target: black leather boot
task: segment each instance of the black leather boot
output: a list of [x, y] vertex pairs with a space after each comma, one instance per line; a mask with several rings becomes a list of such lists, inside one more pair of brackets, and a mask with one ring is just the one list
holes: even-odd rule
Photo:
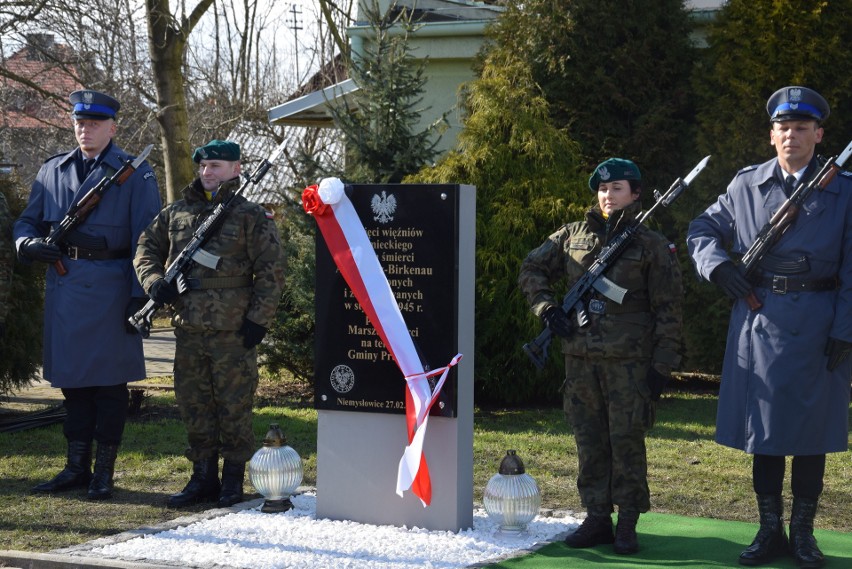
[[633, 511], [621, 511], [620, 509], [618, 516], [615, 532], [614, 551], [618, 554], [634, 554], [639, 551], [638, 538], [636, 531], [636, 527], [639, 516], [639, 512]]
[[593, 547], [600, 544], [610, 544], [614, 542], [614, 537], [612, 525], [612, 521], [610, 515], [595, 515], [589, 514], [576, 531], [565, 538], [565, 542], [569, 547], [576, 548], [586, 548]]
[[228, 460], [223, 461], [221, 494], [219, 494], [218, 507], [229, 507], [235, 504], [243, 501], [243, 484], [244, 480], [246, 463]]
[[754, 566], [762, 565], [770, 562], [779, 556], [789, 552], [789, 546], [784, 527], [783, 512], [783, 503], [781, 495], [769, 495], [757, 494], [757, 501], [760, 519], [760, 527], [752, 544], [741, 553], [739, 560], [740, 565]]
[[193, 473], [188, 483], [181, 492], [171, 495], [166, 505], [171, 508], [179, 508], [203, 502], [211, 502], [217, 500], [221, 488], [218, 476], [218, 455], [193, 462]]
[[114, 468], [119, 445], [115, 444], [105, 444], [98, 442], [93, 476], [88, 488], [88, 498], [94, 500], [104, 500], [112, 497]]
[[67, 445], [67, 460], [64, 469], [49, 481], [40, 484], [30, 489], [34, 493], [50, 493], [64, 491], [87, 486], [91, 479], [92, 441], [69, 441]]
[[794, 496], [790, 524], [790, 546], [797, 565], [804, 568], [821, 568], [825, 563], [824, 555], [818, 547], [813, 534], [813, 526], [818, 500], [814, 499], [798, 498]]

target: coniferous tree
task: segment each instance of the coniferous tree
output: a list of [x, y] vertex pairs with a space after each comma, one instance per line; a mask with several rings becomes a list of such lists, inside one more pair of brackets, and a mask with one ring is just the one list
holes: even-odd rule
[[[347, 60], [349, 75], [359, 87], [350, 99], [330, 107], [335, 126], [342, 132], [345, 149], [345, 164], [339, 169], [329, 169], [302, 153], [298, 157], [299, 176], [306, 180], [314, 180], [324, 176], [338, 176], [351, 183], [399, 183], [405, 175], [416, 171], [435, 157], [437, 126], [418, 132], [413, 132], [420, 118], [419, 106], [425, 86], [424, 70], [425, 62], [416, 62], [408, 50], [409, 36], [415, 28], [410, 12], [392, 5], [383, 14], [375, 1], [364, 11], [373, 33], [357, 60]], [[283, 292], [267, 342], [260, 348], [268, 368], [272, 373], [284, 368], [298, 379], [308, 380], [313, 374], [315, 261], [314, 256], [314, 221], [306, 216], [299, 206], [287, 211], [281, 230], [289, 267]]]
[[619, 156], [634, 160], [641, 169], [646, 188], [667, 186], [697, 160], [690, 151], [692, 112], [689, 80], [695, 52], [689, 37], [689, 18], [681, 0], [533, 0], [522, 4], [522, 9], [510, 12], [527, 39], [519, 45], [533, 70], [533, 78], [542, 86], [557, 126], [569, 126], [572, 137], [580, 144], [588, 171], [605, 158]]
[[405, 175], [415, 172], [422, 166], [431, 162], [437, 154], [435, 148], [441, 126], [440, 122], [415, 133], [423, 109], [417, 107], [422, 104], [425, 81], [424, 73], [427, 60], [416, 61], [410, 51], [409, 38], [416, 28], [411, 9], [399, 7], [394, 3], [383, 13], [375, 0], [363, 8], [371, 31], [371, 37], [363, 43], [363, 53], [351, 60], [348, 67], [349, 75], [360, 88], [350, 98], [330, 108], [335, 125], [342, 132], [346, 149], [346, 161], [341, 176], [348, 182], [373, 183], [398, 183]]
[[565, 222], [579, 218], [594, 200], [586, 185], [586, 175], [579, 170], [579, 148], [564, 131], [553, 127], [549, 118], [549, 109], [537, 84], [532, 80], [527, 63], [515, 56], [515, 42], [507, 30], [505, 42], [497, 44], [485, 57], [480, 76], [466, 86], [465, 104], [466, 116], [457, 147], [431, 168], [427, 168], [405, 181], [432, 183], [463, 183], [476, 185], [476, 303], [475, 326], [476, 400], [506, 403], [556, 402], [562, 377], [561, 356], [558, 339], [552, 343], [550, 364], [544, 373], [538, 373], [522, 351], [522, 344], [540, 333], [542, 325], [531, 313], [516, 284], [520, 265], [527, 253]]
[[[44, 264], [40, 263], [26, 264], [14, 263], [11, 276], [11, 292], [7, 300], [9, 304], [5, 320], [5, 334], [0, 339], [0, 396], [27, 385], [37, 377], [42, 355]], [[5, 176], [0, 178], [0, 191], [5, 197], [13, 220], [19, 215], [25, 204], [20, 197], [19, 185], [15, 179]], [[11, 228], [0, 222], [0, 230], [8, 233], [7, 237], [11, 238]], [[0, 270], [0, 277], [7, 276]]]

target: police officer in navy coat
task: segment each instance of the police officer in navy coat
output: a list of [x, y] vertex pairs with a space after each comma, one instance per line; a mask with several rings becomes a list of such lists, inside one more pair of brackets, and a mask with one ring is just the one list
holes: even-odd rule
[[[813, 523], [823, 485], [826, 453], [848, 451], [849, 381], [852, 365], [848, 356], [852, 342], [852, 176], [841, 171], [825, 189], [810, 194], [792, 225], [760, 264], [760, 274], [750, 283], [731, 260], [747, 251], [760, 231], [796, 185], [807, 180], [821, 168], [814, 150], [823, 137], [822, 123], [829, 115], [829, 103], [815, 91], [802, 86], [787, 86], [771, 95], [766, 106], [770, 121], [770, 142], [777, 156], [765, 163], [741, 169], [718, 200], [690, 224], [687, 238], [690, 254], [700, 276], [714, 283], [735, 300], [731, 314], [718, 404], [716, 442], [753, 454], [753, 480], [761, 526], [753, 542], [738, 558], [742, 565], [762, 565], [791, 550], [800, 567], [821, 567], [825, 560], [813, 536]], [[792, 505], [789, 546], [785, 532], [782, 494], [786, 456], [792, 456]], [[745, 299], [752, 290], [763, 306], [752, 311]]]
[[[67, 416], [63, 426], [68, 445], [66, 466], [56, 477], [33, 488], [36, 493], [49, 493], [87, 487], [89, 499], [106, 499], [112, 496], [114, 466], [125, 423], [129, 396], [128, 383], [146, 378], [141, 338], [127, 322], [127, 316], [148, 301], [133, 271], [132, 260], [139, 235], [160, 210], [161, 200], [156, 179], [150, 166], [145, 162], [119, 186], [110, 187], [90, 215], [58, 245], [45, 243], [45, 238], [63, 218], [68, 209], [102, 179], [116, 173], [131, 156], [111, 141], [117, 130], [115, 118], [121, 104], [111, 96], [92, 90], [79, 90], [70, 94], [72, 122], [78, 146], [75, 150], [53, 156], [42, 165], [33, 184], [27, 206], [14, 224], [14, 238], [20, 261], [46, 263], [43, 376], [54, 387], [62, 389]], [[58, 274], [55, 264], [59, 259], [68, 272], [64, 275]], [[93, 440], [98, 443], [92, 472]]]

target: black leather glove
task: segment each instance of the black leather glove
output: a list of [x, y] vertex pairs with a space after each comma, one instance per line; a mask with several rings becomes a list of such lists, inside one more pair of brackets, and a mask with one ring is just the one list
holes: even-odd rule
[[662, 393], [670, 380], [670, 377], [661, 373], [652, 366], [649, 369], [646, 379], [647, 384], [650, 390], [652, 401], [658, 401]]
[[725, 261], [716, 267], [710, 275], [710, 280], [724, 291], [727, 296], [733, 299], [745, 298], [750, 292], [752, 287], [739, 268], [730, 261]]
[[24, 239], [19, 248], [20, 253], [25, 257], [31, 260], [43, 262], [51, 264], [59, 260], [62, 255], [59, 247], [55, 244], [50, 244], [46, 243], [44, 238], [31, 238]]
[[255, 323], [247, 318], [245, 318], [242, 325], [237, 333], [243, 337], [243, 344], [246, 349], [251, 349], [261, 343], [267, 332], [267, 328]]
[[542, 314], [541, 318], [545, 324], [551, 331], [552, 333], [564, 338], [570, 337], [573, 332], [573, 327], [571, 322], [566, 313], [559, 307], [554, 305], [547, 308]]
[[828, 371], [834, 371], [849, 355], [852, 350], [852, 343], [834, 338], [829, 338], [825, 349], [825, 353], [828, 357], [827, 368]]
[[178, 290], [174, 284], [168, 282], [163, 278], [158, 278], [151, 286], [148, 293], [150, 298], [157, 303], [162, 305], [174, 303], [179, 296]]
[[137, 334], [138, 330], [129, 322], [130, 317], [143, 308], [148, 302], [148, 297], [132, 297], [125, 308], [124, 323], [127, 333], [132, 334]]

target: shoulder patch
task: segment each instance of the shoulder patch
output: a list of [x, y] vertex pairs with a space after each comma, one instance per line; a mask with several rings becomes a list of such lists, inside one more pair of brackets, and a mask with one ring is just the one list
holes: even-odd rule
[[274, 219], [275, 215], [276, 214], [272, 211], [267, 209], [264, 209], [264, 213], [266, 218], [269, 219]]
[[739, 170], [736, 175], [738, 175], [749, 172], [757, 168], [760, 165], [751, 165], [746, 167]]
[[149, 171], [144, 174], [143, 179], [146, 180], [155, 176], [154, 172], [153, 171]]
[[843, 170], [839, 172], [839, 174], [840, 176], [852, 179], [852, 172], [844, 170]]

